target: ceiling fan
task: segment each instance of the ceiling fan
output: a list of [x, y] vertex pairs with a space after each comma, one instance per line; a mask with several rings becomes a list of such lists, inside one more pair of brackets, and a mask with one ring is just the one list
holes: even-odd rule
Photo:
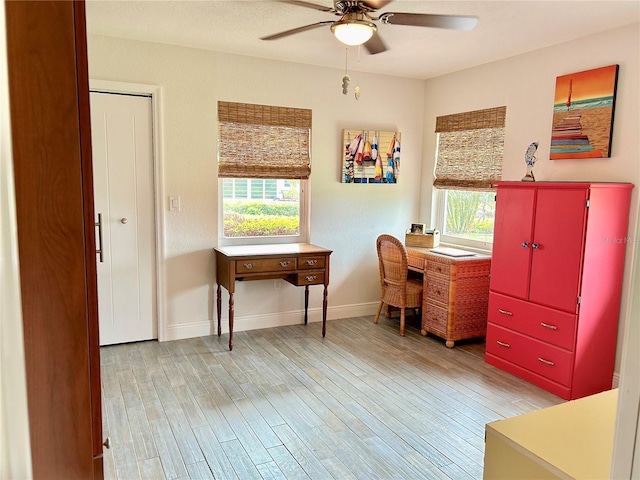
[[478, 17], [474, 16], [385, 12], [376, 17], [374, 13], [378, 10], [388, 5], [393, 0], [334, 0], [332, 8], [321, 5], [299, 0], [278, 0], [282, 3], [286, 3], [334, 14], [341, 18], [337, 21], [323, 21], [291, 29], [261, 38], [263, 40], [274, 40], [330, 24], [331, 30], [339, 41], [348, 45], [364, 45], [369, 54], [377, 54], [388, 50], [377, 32], [376, 20], [383, 24], [427, 27], [462, 30], [472, 30], [478, 22]]

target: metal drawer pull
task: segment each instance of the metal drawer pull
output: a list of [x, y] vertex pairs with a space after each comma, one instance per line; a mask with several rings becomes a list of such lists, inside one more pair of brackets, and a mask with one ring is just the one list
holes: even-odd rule
[[306, 260], [307, 265], [312, 266], [317, 264], [318, 260], [316, 259], [312, 260]]
[[279, 264], [281, 267], [286, 267], [290, 265], [292, 263], [289, 261], [280, 261]]
[[554, 330], [557, 330], [558, 327], [554, 325], [547, 324], [543, 322], [541, 322], [541, 326]]
[[523, 248], [527, 248], [528, 246], [528, 242], [524, 241], [523, 243], [522, 241], [522, 246]]
[[500, 309], [497, 310], [500, 312], [500, 313], [505, 315], [512, 316], [513, 314], [512, 312]]
[[510, 344], [504, 343], [505, 342], [496, 341], [497, 344], [504, 347], [509, 348], [510, 348]]
[[250, 269], [251, 269], [256, 265], [252, 263], [246, 263], [242, 265], [244, 266], [244, 268], [249, 270]]
[[539, 244], [537, 243], [533, 243], [532, 246], [533, 249], [539, 249]]
[[315, 281], [317, 278], [317, 276], [315, 275], [310, 275], [305, 277], [307, 281], [312, 282], [310, 281]]
[[551, 366], [555, 365], [554, 362], [546, 360], [540, 357], [538, 357], [538, 360], [543, 363]]

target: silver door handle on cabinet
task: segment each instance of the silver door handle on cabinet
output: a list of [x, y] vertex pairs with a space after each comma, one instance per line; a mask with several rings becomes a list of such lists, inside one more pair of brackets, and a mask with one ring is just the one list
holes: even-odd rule
[[509, 316], [512, 316], [513, 314], [512, 312], [500, 309], [498, 309], [499, 313]]
[[510, 348], [510, 344], [499, 341], [496, 341], [497, 344], [504, 347], [509, 348]]
[[98, 212], [98, 220], [94, 225], [99, 228], [98, 229], [98, 249], [96, 250], [96, 254], [98, 254], [100, 263], [104, 263], [103, 252], [102, 229], [102, 214]]
[[532, 246], [533, 249], [537, 249], [539, 248], [539, 244], [537, 243], [533, 243]]
[[551, 366], [555, 365], [554, 362], [546, 360], [540, 357], [538, 357], [538, 360], [543, 363]]
[[123, 218], [119, 221], [123, 224], [125, 224], [129, 221], [128, 220], [127, 218]]
[[554, 325], [547, 324], [543, 322], [541, 322], [541, 326], [554, 330], [557, 330], [558, 327]]
[[523, 243], [522, 241], [522, 246], [523, 248], [527, 248], [529, 244], [527, 243], [529, 242], [524, 241]]

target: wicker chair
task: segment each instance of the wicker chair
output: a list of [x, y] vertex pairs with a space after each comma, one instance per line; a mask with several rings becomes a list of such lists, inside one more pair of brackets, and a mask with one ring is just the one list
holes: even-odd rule
[[407, 279], [408, 267], [408, 259], [406, 250], [401, 241], [390, 235], [382, 235], [378, 237], [376, 242], [379, 265], [381, 289], [381, 300], [373, 323], [378, 323], [379, 316], [384, 305], [398, 307], [401, 313], [400, 320], [400, 335], [404, 336], [405, 326], [405, 309], [416, 309], [421, 307], [423, 296], [423, 284], [419, 279]]

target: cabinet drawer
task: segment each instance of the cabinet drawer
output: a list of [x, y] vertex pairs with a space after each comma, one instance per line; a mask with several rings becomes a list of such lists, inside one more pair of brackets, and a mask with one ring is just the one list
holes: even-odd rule
[[433, 256], [429, 256], [426, 262], [426, 272], [432, 274], [434, 273], [440, 275], [444, 275], [448, 277], [450, 275], [451, 265], [440, 261], [437, 257]]
[[500, 325], [532, 337], [568, 350], [574, 351], [575, 337], [577, 326], [577, 316], [572, 314], [533, 304], [522, 300], [491, 292], [489, 300], [489, 308], [488, 321], [494, 324]]
[[255, 273], [278, 272], [287, 271], [296, 271], [296, 257], [287, 257], [285, 258], [278, 258], [238, 261], [236, 263], [236, 273], [239, 274], [244, 273], [248, 274]]
[[449, 278], [426, 274], [426, 282], [424, 296], [425, 294], [425, 301], [438, 303], [447, 306], [449, 301]]
[[501, 358], [551, 380], [566, 386], [571, 385], [571, 379], [573, 360], [573, 353], [493, 324], [489, 323], [487, 328], [486, 343], [486, 352]]
[[307, 269], [325, 269], [325, 258], [327, 257], [321, 256], [312, 256], [314, 257], [308, 256], [310, 257], [298, 257], [298, 267], [300, 270]]
[[310, 271], [308, 272], [299, 272], [295, 274], [290, 275], [285, 279], [292, 284], [298, 286], [311, 285], [324, 284], [324, 272], [320, 271]]

